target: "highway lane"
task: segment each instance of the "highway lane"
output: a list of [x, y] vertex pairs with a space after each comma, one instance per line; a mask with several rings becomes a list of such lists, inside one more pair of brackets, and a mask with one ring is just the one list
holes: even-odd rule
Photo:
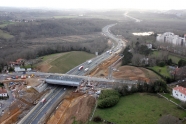
[[50, 101], [45, 104], [47, 105], [44, 105], [43, 109], [42, 107], [39, 113], [37, 113], [36, 117], [32, 120], [31, 124], [37, 124], [43, 116], [44, 115], [46, 114], [49, 108], [44, 106], [52, 106], [54, 102], [58, 100], [59, 96], [60, 98], [63, 93], [64, 95], [65, 90], [62, 88], [61, 87], [57, 94], [54, 95], [52, 99], [51, 97], [49, 100]]
[[[48, 103], [44, 103], [44, 104], [40, 102], [35, 106], [35, 107], [33, 111], [31, 112], [27, 118], [27, 119], [24, 120], [19, 122], [21, 124], [30, 124], [39, 111], [40, 111], [45, 104], [49, 104]], [[49, 93], [47, 97], [45, 97], [47, 102], [48, 101], [49, 101], [50, 98], [52, 98], [52, 96], [59, 92], [60, 89], [63, 89], [58, 87], [52, 91], [51, 91], [50, 95]]]

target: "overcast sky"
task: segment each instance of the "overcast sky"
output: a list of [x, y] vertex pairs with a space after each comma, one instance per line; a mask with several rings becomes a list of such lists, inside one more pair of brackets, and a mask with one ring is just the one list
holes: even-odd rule
[[1, 0], [0, 5], [1, 6], [21, 7], [43, 7], [61, 9], [126, 9], [130, 8], [135, 9], [156, 9], [160, 10], [177, 9], [186, 9], [186, 7], [185, 0]]

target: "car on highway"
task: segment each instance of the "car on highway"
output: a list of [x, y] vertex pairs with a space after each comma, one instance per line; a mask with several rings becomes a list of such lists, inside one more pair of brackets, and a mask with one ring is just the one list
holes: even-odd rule
[[80, 66], [78, 69], [79, 71], [83, 69], [83, 66]]
[[90, 68], [85, 68], [84, 70], [86, 73], [89, 69]]

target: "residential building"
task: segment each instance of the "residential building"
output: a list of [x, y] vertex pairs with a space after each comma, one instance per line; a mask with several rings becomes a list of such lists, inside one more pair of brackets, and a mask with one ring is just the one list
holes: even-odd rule
[[7, 90], [4, 88], [0, 87], [0, 97], [8, 97]]
[[180, 36], [173, 34], [175, 33], [170, 32], [166, 32], [162, 34], [158, 34], [158, 36], [156, 38], [157, 41], [166, 43], [170, 43], [174, 45], [186, 46], [186, 35], [183, 36], [185, 37], [178, 37]]
[[145, 45], [149, 48], [147, 49], [152, 49], [152, 44], [147, 44]]
[[172, 96], [175, 98], [185, 102], [186, 100], [186, 88], [185, 88], [181, 86], [178, 86], [177, 84], [177, 86], [173, 88], [172, 92]]
[[26, 60], [19, 58], [21, 59], [18, 59], [14, 62], [9, 62], [9, 66], [12, 67], [19, 66], [23, 66], [25, 61]]

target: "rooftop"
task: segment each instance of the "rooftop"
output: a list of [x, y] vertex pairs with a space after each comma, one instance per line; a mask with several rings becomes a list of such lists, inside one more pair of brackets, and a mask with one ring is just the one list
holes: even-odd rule
[[186, 88], [185, 88], [181, 86], [177, 86], [173, 88], [174, 90], [178, 91], [183, 94], [186, 95]]

